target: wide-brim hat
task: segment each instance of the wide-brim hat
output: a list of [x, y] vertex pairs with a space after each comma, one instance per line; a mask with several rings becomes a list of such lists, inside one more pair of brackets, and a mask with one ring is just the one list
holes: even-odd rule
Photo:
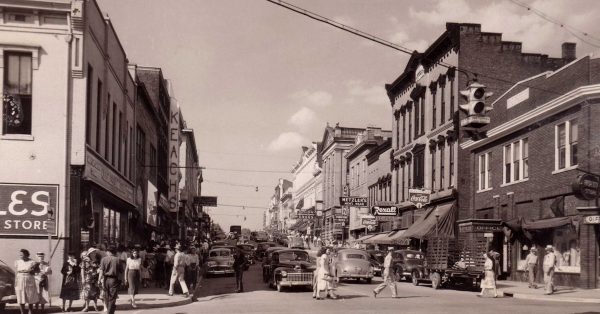
[[388, 252], [389, 251], [392, 251], [396, 248], [392, 247], [387, 247]]
[[551, 245], [547, 245], [545, 248], [545, 250], [549, 251], [553, 251], [553, 246]]

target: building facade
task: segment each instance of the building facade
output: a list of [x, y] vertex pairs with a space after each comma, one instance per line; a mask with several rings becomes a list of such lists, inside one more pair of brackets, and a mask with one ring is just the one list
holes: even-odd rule
[[[471, 215], [477, 218], [490, 218], [503, 220], [508, 227], [503, 244], [505, 270], [515, 280], [525, 279], [525, 257], [530, 247], [537, 247], [542, 253], [547, 245], [552, 245], [558, 262], [554, 284], [590, 288], [600, 287], [599, 231], [595, 221], [584, 221], [585, 216], [598, 215], [594, 199], [584, 198], [574, 190], [583, 175], [598, 178], [600, 165], [597, 161], [600, 144], [598, 120], [600, 97], [600, 59], [596, 56], [585, 56], [553, 72], [549, 71], [523, 80], [513, 86], [494, 101], [486, 138], [476, 141], [464, 141], [460, 147], [470, 153], [470, 173], [472, 209]], [[538, 274], [542, 269], [541, 259]]]
[[[393, 110], [393, 147], [392, 199], [399, 206], [402, 219], [402, 227], [408, 227], [425, 214], [424, 221], [439, 217], [441, 233], [453, 234], [455, 219], [471, 219], [472, 206], [468, 181], [469, 154], [459, 148], [460, 142], [471, 138], [466, 128], [460, 128], [460, 120], [466, 116], [459, 111], [459, 105], [466, 104], [458, 95], [462, 88], [474, 79], [486, 86], [486, 91], [494, 93], [488, 101], [492, 101], [511, 87], [512, 83], [550, 69], [555, 69], [573, 60], [574, 51], [567, 50], [563, 58], [550, 58], [546, 55], [521, 52], [521, 43], [502, 41], [502, 34], [483, 32], [479, 24], [465, 24], [447, 23], [445, 32], [428, 48], [422, 53], [414, 52], [402, 74], [392, 83], [386, 86]], [[429, 205], [419, 209], [410, 200], [410, 189], [417, 189], [430, 195]], [[436, 230], [427, 230], [428, 234], [436, 233], [438, 224], [434, 223]]]
[[317, 202], [322, 202], [322, 199], [318, 199], [321, 193], [317, 193], [317, 186], [318, 176], [321, 171], [318, 155], [319, 155], [320, 143], [313, 143], [308, 147], [303, 145], [300, 159], [292, 169], [293, 179], [292, 181], [294, 189], [292, 197], [292, 202], [294, 205], [294, 210], [292, 214], [297, 216], [297, 222], [291, 228], [304, 234], [310, 234], [314, 231], [316, 218], [316, 212]]

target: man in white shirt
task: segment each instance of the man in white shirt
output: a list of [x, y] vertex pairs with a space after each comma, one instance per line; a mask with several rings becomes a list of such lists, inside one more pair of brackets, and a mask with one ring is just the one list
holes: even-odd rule
[[534, 247], [532, 247], [525, 261], [526, 270], [528, 271], [528, 283], [529, 283], [528, 287], [531, 288], [537, 289], [537, 285], [535, 283], [535, 275], [537, 268], [538, 257], [537, 254], [537, 249]]
[[546, 253], [544, 257], [543, 263], [544, 279], [545, 286], [544, 291], [545, 289], [545, 294], [551, 294], [555, 291], [553, 282], [553, 278], [557, 262], [556, 256], [553, 249], [552, 245], [546, 245]]
[[397, 297], [397, 289], [394, 276], [393, 270], [391, 269], [392, 263], [392, 255], [394, 248], [392, 247], [388, 247], [388, 253], [385, 257], [383, 267], [384, 267], [383, 274], [383, 282], [379, 285], [373, 290], [373, 294], [375, 299], [379, 293], [387, 286], [389, 286], [392, 293], [392, 297], [395, 298]]
[[175, 247], [176, 252], [173, 259], [173, 267], [170, 280], [169, 295], [172, 296], [174, 292], [174, 286], [176, 281], [178, 281], [184, 294], [186, 298], [190, 295], [186, 284], [184, 279], [185, 271], [186, 258], [184, 253], [182, 252], [181, 245], [177, 244]]

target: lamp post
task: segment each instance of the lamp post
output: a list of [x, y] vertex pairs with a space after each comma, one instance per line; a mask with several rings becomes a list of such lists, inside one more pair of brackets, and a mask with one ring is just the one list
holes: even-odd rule
[[440, 216], [436, 209], [435, 215], [436, 221], [436, 237], [438, 237], [439, 233], [439, 216]]

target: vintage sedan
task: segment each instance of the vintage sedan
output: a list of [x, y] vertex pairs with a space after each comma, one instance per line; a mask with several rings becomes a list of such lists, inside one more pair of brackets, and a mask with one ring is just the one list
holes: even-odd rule
[[349, 279], [365, 280], [369, 284], [374, 276], [374, 270], [370, 260], [370, 256], [366, 251], [357, 249], [342, 249], [338, 251], [337, 257], [335, 260], [335, 275], [338, 280]]
[[424, 253], [419, 251], [411, 250], [397, 250], [392, 253], [392, 267], [391, 267], [394, 272], [396, 278], [399, 282], [403, 278], [407, 281], [413, 281], [413, 284], [418, 285], [417, 277], [418, 278], [422, 277], [424, 258]]
[[270, 270], [271, 272], [271, 260], [273, 252], [284, 249], [288, 249], [286, 247], [282, 247], [277, 246], [273, 247], [269, 247], [264, 253], [265, 256], [262, 263], [263, 278], [263, 282], [267, 283], [268, 282], [271, 275]]
[[209, 251], [207, 260], [206, 265], [206, 276], [219, 275], [225, 274], [226, 275], [230, 275], [235, 273], [233, 266], [234, 264], [234, 258], [232, 252], [229, 248], [217, 248]]
[[16, 298], [14, 286], [15, 280], [15, 272], [8, 266], [2, 261], [0, 259], [0, 312], [3, 312], [7, 303], [16, 303]]
[[271, 254], [270, 263], [268, 266], [269, 271], [269, 276], [268, 281], [269, 287], [276, 287], [280, 293], [285, 287], [296, 287], [300, 286], [312, 289], [313, 276], [316, 266], [310, 259], [308, 252], [298, 249], [284, 249], [275, 251]]
[[266, 250], [271, 247], [275, 247], [282, 246], [274, 242], [260, 242], [262, 243], [258, 243], [257, 247], [256, 254], [257, 259], [264, 260]]

